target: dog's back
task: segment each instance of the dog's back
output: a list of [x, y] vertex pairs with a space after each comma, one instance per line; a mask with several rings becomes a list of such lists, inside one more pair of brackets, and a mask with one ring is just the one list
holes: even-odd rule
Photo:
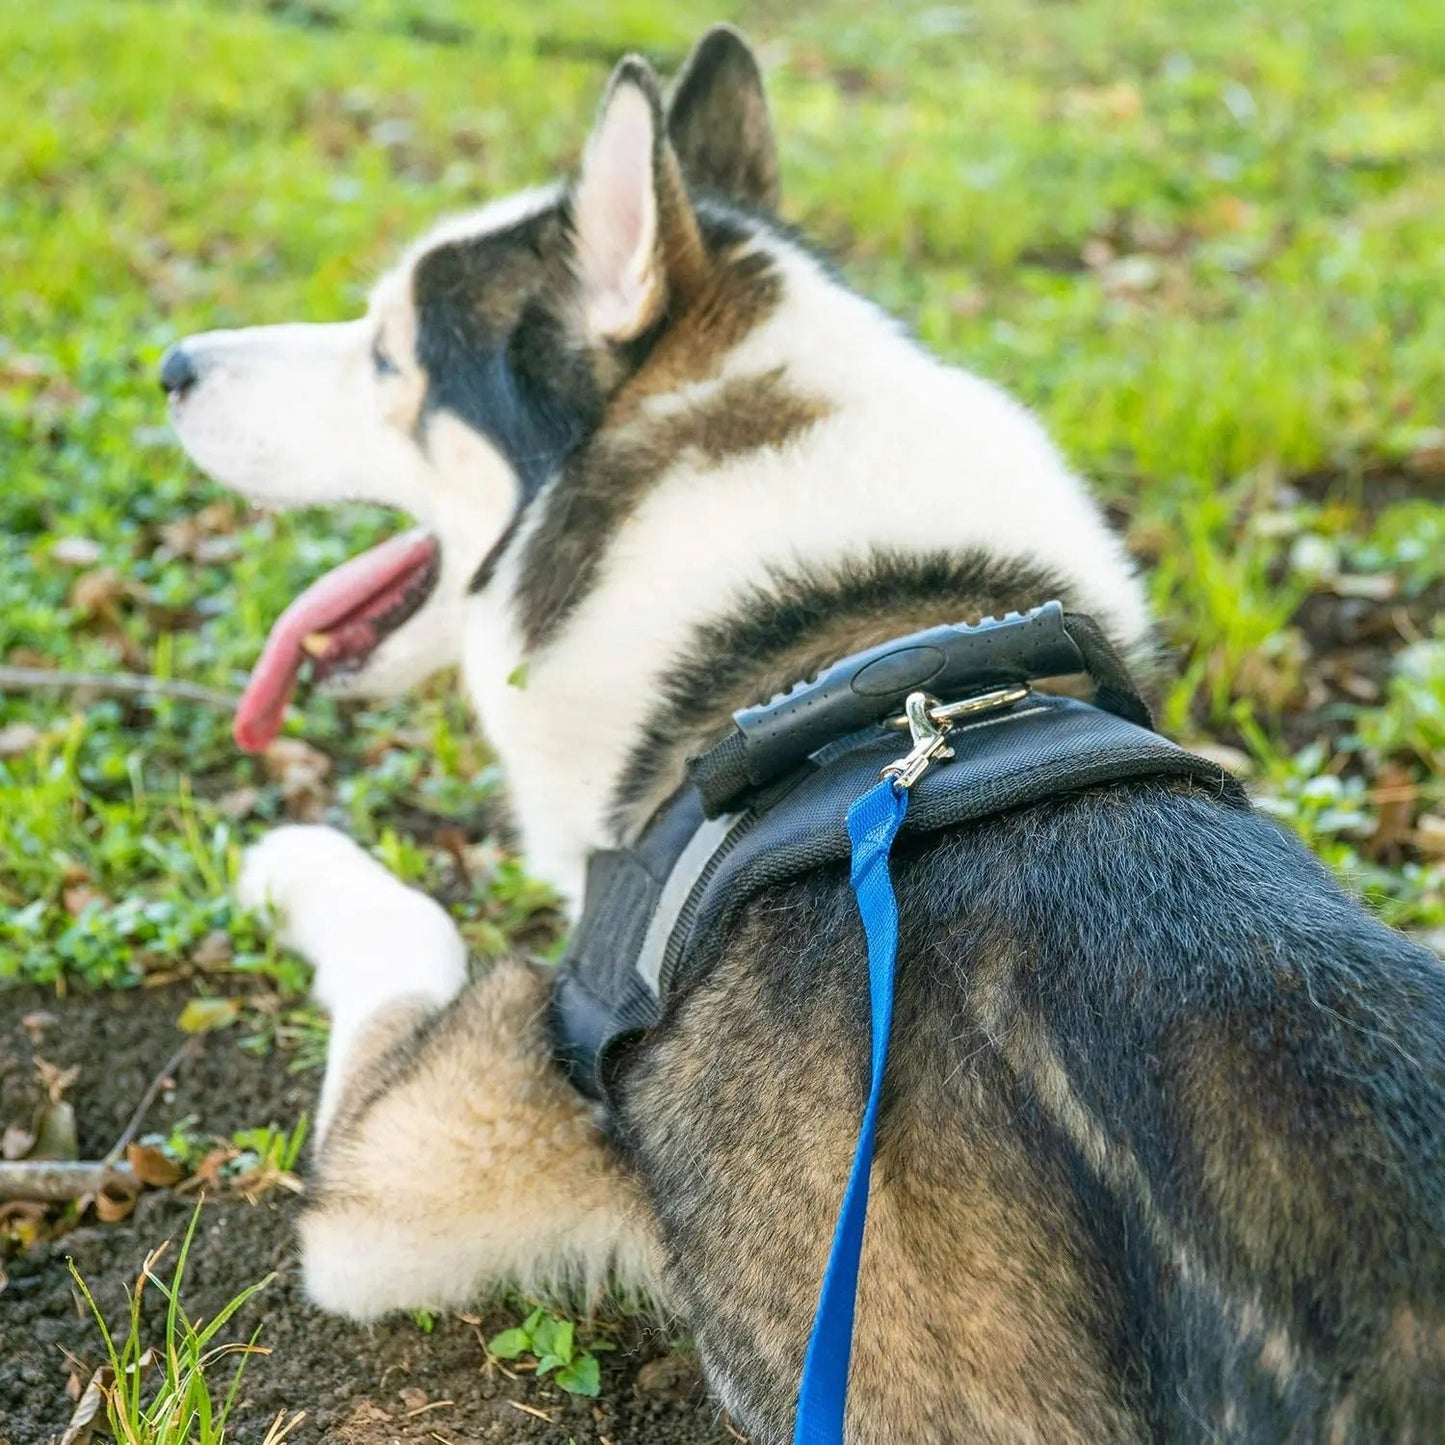
[[[1074, 1439], [1427, 1440], [1445, 1429], [1445, 978], [1435, 957], [1370, 919], [1297, 844], [1264, 819], [1158, 783], [1061, 799], [898, 854], [894, 868], [902, 925], [898, 1003], [860, 1290], [849, 1440]], [[674, 1262], [671, 1282], [721, 1389], [769, 1439], [785, 1437], [837, 1201], [866, 1087], [868, 1012], [864, 948], [846, 875], [836, 869], [759, 899], [714, 970], [632, 1057], [620, 1085], [628, 1141]]]
[[[358, 494], [409, 510], [434, 528], [395, 628], [371, 627], [347, 663], [378, 686], [464, 652], [468, 687], [508, 777], [530, 866], [576, 903], [590, 852], [626, 845], [743, 708], [848, 653], [926, 626], [1060, 600], [1095, 617], [1115, 649], [1136, 658], [1147, 645], [1142, 590], [1093, 501], [1027, 415], [988, 384], [940, 365], [828, 273], [775, 219], [772, 144], [756, 65], [737, 36], [715, 31], [701, 43], [668, 104], [641, 61], [619, 66], [575, 183], [507, 201], [422, 244], [359, 323], [192, 339], [172, 412], [202, 462], [252, 497], [301, 503]], [[1445, 978], [1433, 957], [1372, 921], [1282, 832], [1200, 794], [1144, 784], [1036, 805], [896, 854], [904, 947], [863, 1273], [849, 1441], [1426, 1438], [1441, 1435]], [[463, 1304], [496, 1284], [662, 1282], [700, 1344], [707, 1372], [758, 1444], [786, 1439], [823, 1263], [858, 1122], [868, 1056], [865, 960], [854, 903], [840, 869], [756, 899], [714, 968], [625, 1063], [619, 1084], [622, 1161], [547, 1055], [547, 972], [512, 963], [465, 983], [464, 948], [445, 916], [334, 834], [279, 831], [250, 857], [242, 896], [275, 901], [335, 1017], [317, 1131], [319, 1177], [303, 1227], [308, 1288], [326, 1305], [365, 1318], [398, 1306]], [[281, 631], [263, 715], [276, 727], [309, 633]], [[256, 436], [257, 419], [285, 413], [296, 434]], [[333, 473], [333, 435], [348, 438], [349, 474]]]

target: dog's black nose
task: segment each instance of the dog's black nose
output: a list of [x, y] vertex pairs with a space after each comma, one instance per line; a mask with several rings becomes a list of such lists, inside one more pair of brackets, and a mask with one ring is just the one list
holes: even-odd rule
[[181, 344], [174, 344], [166, 350], [160, 363], [159, 378], [161, 386], [168, 396], [180, 397], [198, 381], [198, 374], [190, 356]]

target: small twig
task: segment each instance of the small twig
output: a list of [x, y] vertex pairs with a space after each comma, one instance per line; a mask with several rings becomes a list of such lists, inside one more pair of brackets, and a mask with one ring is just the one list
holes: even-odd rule
[[193, 1056], [199, 1047], [202, 1035], [195, 1035], [185, 1039], [150, 1082], [122, 1132], [102, 1161], [105, 1165], [114, 1165], [134, 1138], [146, 1114], [164, 1085], [171, 1077], [183, 1061]]
[[508, 1400], [508, 1404], [514, 1409], [539, 1419], [549, 1424], [555, 1424], [554, 1418], [541, 1410], [515, 1400]]
[[132, 673], [98, 673], [0, 665], [0, 691], [85, 690], [121, 695], [153, 695], [193, 702], [230, 711], [238, 705], [240, 695], [185, 681]]
[[106, 1186], [118, 1184], [128, 1191], [139, 1192], [142, 1186], [129, 1164], [103, 1161], [61, 1161], [24, 1160], [20, 1161], [0, 1161], [0, 1201], [23, 1200], [47, 1202], [64, 1202], [90, 1195], [99, 1195]]

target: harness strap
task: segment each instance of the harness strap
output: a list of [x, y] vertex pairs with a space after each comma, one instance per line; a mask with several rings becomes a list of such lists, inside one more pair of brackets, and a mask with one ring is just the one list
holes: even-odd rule
[[840, 1209], [803, 1368], [795, 1420], [794, 1445], [842, 1445], [859, 1267], [868, 1200], [876, 1129], [891, 1030], [898, 935], [898, 912], [888, 866], [890, 849], [907, 811], [908, 793], [886, 778], [858, 799], [848, 811], [847, 826], [852, 848], [850, 876], [867, 940], [871, 1018], [871, 1080], [850, 1173]]
[[1098, 624], [1086, 614], [1064, 612], [1060, 602], [1051, 601], [1026, 613], [930, 628], [852, 655], [762, 705], [742, 709], [734, 714], [734, 729], [709, 751], [688, 761], [688, 773], [709, 818], [734, 809], [743, 798], [791, 773], [826, 743], [869, 726], [897, 712], [907, 694], [920, 688], [949, 699], [979, 688], [1082, 673], [1093, 678], [1096, 706], [1141, 728], [1152, 731], [1152, 717], [1120, 657]]

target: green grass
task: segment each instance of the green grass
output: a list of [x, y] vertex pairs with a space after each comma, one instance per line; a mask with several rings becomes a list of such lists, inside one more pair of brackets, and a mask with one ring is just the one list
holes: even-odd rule
[[[301, 585], [392, 525], [377, 513], [257, 518], [221, 496], [185, 463], [166, 433], [153, 367], [168, 340], [197, 328], [352, 314], [387, 259], [436, 215], [554, 173], [575, 157], [612, 56], [634, 45], [673, 65], [706, 20], [733, 18], [762, 43], [782, 146], [787, 213], [839, 252], [850, 274], [942, 352], [992, 375], [1034, 405], [1121, 518], [1150, 571], [1175, 670], [1164, 713], [1173, 730], [1246, 748], [1269, 804], [1404, 926], [1445, 937], [1445, 885], [1439, 853], [1380, 839], [1379, 779], [1411, 792], [1409, 827], [1444, 808], [1445, 639], [1427, 614], [1445, 575], [1445, 311], [1438, 294], [1445, 235], [1445, 33], [1432, 0], [1137, 5], [1120, 0], [999, 0], [988, 5], [550, 3], [396, 0], [59, 0], [0, 11], [0, 661], [168, 675], [234, 691], [273, 618]], [[233, 748], [223, 712], [194, 705], [24, 693], [0, 697], [0, 882], [0, 979], [129, 986], [178, 973], [238, 975], [293, 1005], [303, 977], [226, 898], [240, 844], [306, 802]], [[469, 823], [498, 780], [455, 695], [441, 685], [403, 706], [348, 710], [314, 699], [290, 726], [332, 759], [312, 798], [408, 877], [445, 893], [481, 953], [547, 944], [548, 899]], [[1370, 698], [1321, 700], [1299, 608], [1319, 592], [1392, 587], [1415, 632]], [[253, 1048], [315, 1032], [277, 1007], [246, 1036]], [[472, 849], [464, 869], [437, 831], [460, 827]]]
[[[104, 1344], [110, 1376], [100, 1384], [101, 1407], [113, 1438], [122, 1445], [225, 1445], [228, 1418], [236, 1401], [248, 1356], [258, 1352], [259, 1327], [247, 1341], [225, 1342], [219, 1338], [234, 1314], [275, 1278], [273, 1274], [241, 1290], [207, 1322], [192, 1320], [181, 1303], [181, 1293], [187, 1260], [201, 1210], [199, 1203], [192, 1215], [169, 1281], [154, 1272], [170, 1241], [150, 1253], [130, 1295], [125, 1335], [112, 1330], [72, 1260], [70, 1272], [96, 1323]], [[143, 1295], [148, 1286], [165, 1300], [164, 1332], [156, 1339], [143, 1319]], [[278, 1419], [267, 1436], [267, 1443], [285, 1438], [284, 1421]]]

